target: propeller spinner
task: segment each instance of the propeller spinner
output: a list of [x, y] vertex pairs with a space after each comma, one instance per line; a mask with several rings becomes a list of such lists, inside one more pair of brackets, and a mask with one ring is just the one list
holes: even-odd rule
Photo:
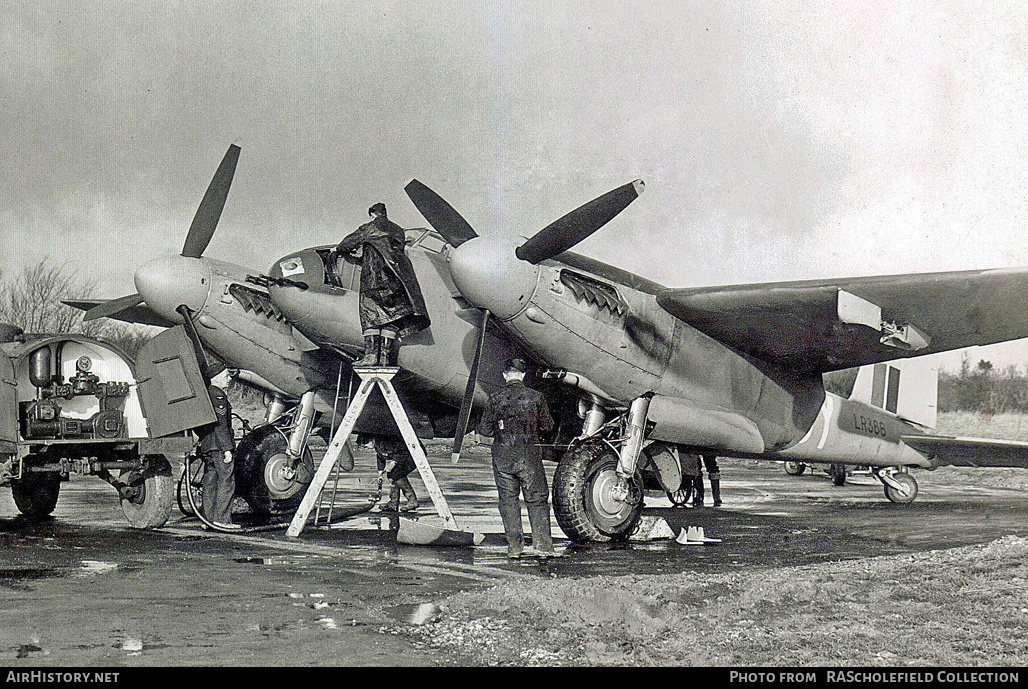
[[113, 317], [144, 302], [163, 317], [174, 321], [183, 316], [176, 308], [181, 304], [187, 304], [192, 310], [198, 310], [206, 297], [205, 285], [209, 282], [209, 268], [198, 261], [211, 241], [227, 199], [241, 149], [237, 144], [231, 144], [223, 158], [195, 214], [179, 256], [161, 257], [138, 267], [134, 277], [137, 293], [111, 300], [89, 309], [82, 320], [89, 321], [104, 317]]

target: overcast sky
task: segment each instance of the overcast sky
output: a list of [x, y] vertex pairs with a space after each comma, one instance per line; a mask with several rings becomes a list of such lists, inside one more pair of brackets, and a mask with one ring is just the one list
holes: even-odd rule
[[[392, 219], [407, 227], [426, 224], [401, 189], [414, 176], [444, 195], [480, 233], [530, 234], [569, 210], [636, 177], [646, 181], [646, 191], [628, 210], [576, 249], [672, 287], [1028, 265], [1028, 6], [1021, 2], [870, 2], [815, 5], [809, 2], [367, 2], [152, 2], [7, 0], [0, 8], [0, 154], [0, 248], [7, 268], [47, 254], [100, 281], [102, 297], [133, 293], [132, 271], [155, 255], [178, 253], [198, 202], [230, 142], [243, 148], [229, 201], [207, 255], [264, 271], [276, 258], [304, 246], [333, 242], [365, 221], [370, 203], [385, 201]], [[1028, 348], [1023, 344], [972, 351], [1001, 363], [1028, 363]]]

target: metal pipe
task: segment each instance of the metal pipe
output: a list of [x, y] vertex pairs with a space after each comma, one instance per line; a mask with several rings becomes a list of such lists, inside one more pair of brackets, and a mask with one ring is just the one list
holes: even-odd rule
[[315, 392], [311, 389], [302, 396], [295, 420], [296, 424], [290, 435], [287, 453], [294, 459], [300, 458], [306, 445], [316, 412], [314, 408]]
[[606, 420], [606, 410], [600, 403], [599, 399], [592, 395], [590, 402], [586, 402], [590, 405], [584, 415], [584, 419], [581, 438], [586, 438], [594, 434], [602, 427]]
[[627, 480], [634, 475], [645, 434], [645, 427], [647, 415], [652, 393], [648, 393], [633, 400], [628, 416], [628, 436], [621, 448], [618, 465], [616, 471], [620, 478]]
[[271, 402], [267, 404], [265, 419], [265, 424], [271, 424], [285, 413], [287, 406], [285, 401], [281, 395], [273, 394]]

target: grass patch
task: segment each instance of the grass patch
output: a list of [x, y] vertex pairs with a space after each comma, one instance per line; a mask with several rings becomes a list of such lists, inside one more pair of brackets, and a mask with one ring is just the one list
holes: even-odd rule
[[988, 544], [896, 556], [726, 574], [632, 576], [507, 582], [483, 591], [461, 593], [443, 602], [440, 617], [427, 625], [405, 629], [421, 643], [450, 651], [454, 662], [499, 665], [709, 665], [828, 666], [977, 665], [1018, 666], [1028, 664], [1028, 539], [1008, 536]]

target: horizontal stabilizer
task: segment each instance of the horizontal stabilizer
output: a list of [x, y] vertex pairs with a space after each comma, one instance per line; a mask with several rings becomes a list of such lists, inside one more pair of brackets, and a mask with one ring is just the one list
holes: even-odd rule
[[[125, 322], [162, 327], [171, 327], [175, 324], [157, 313], [144, 304], [137, 305], [122, 309], [105, 317]], [[88, 311], [98, 306], [115, 300], [63, 300], [62, 304], [84, 311]]]
[[901, 436], [901, 438], [907, 445], [920, 452], [927, 454], [933, 466], [1000, 467], [1028, 468], [1028, 442], [994, 439], [927, 435]]

